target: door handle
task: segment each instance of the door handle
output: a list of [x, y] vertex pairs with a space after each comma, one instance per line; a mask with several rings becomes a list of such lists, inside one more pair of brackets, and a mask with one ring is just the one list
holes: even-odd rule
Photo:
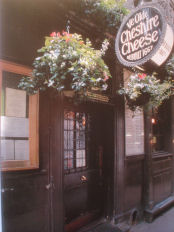
[[87, 182], [87, 177], [83, 175], [82, 177], [81, 175], [81, 181], [83, 182]]
[[48, 190], [51, 188], [51, 184], [48, 184], [44, 187]]

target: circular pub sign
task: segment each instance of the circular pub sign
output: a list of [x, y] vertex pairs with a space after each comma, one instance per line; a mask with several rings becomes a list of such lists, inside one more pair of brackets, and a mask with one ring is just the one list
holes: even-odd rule
[[145, 6], [140, 8], [139, 8], [126, 17], [121, 26], [117, 34], [115, 46], [116, 46], [116, 53], [119, 60], [123, 65], [128, 66], [132, 66], [141, 65], [145, 63], [150, 60], [159, 66], [167, 59], [172, 49], [173, 45], [174, 38], [173, 31], [164, 18], [162, 14], [160, 9], [153, 6]]

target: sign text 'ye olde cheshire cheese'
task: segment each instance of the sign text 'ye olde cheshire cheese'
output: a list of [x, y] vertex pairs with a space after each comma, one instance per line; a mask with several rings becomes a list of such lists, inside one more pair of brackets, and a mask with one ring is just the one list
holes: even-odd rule
[[125, 19], [120, 28], [117, 35], [116, 42], [116, 52], [117, 56], [121, 63], [127, 66], [134, 66], [143, 64], [150, 60], [156, 64], [160, 66], [167, 58], [172, 50], [174, 38], [172, 29], [166, 22], [161, 12], [158, 8], [150, 6], [139, 8], [139, 9], [132, 13]]

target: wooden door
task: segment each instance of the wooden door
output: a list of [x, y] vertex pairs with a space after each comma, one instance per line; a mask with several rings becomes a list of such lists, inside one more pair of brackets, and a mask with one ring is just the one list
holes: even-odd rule
[[[106, 109], [93, 104], [85, 107], [76, 109], [66, 108], [64, 111], [64, 194], [65, 216], [66, 231], [76, 231], [78, 228], [99, 216], [103, 214], [107, 206], [108, 182], [108, 174], [107, 170], [108, 166], [107, 153], [109, 145], [107, 143], [108, 139], [112, 133], [106, 135], [106, 129], [108, 122], [106, 124], [107, 114]], [[110, 125], [113, 123], [111, 120]]]

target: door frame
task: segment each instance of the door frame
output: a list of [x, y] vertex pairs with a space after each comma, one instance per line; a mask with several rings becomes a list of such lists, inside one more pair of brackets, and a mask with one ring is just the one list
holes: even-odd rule
[[63, 98], [61, 94], [58, 94], [50, 91], [48, 95], [50, 104], [50, 125], [48, 129], [49, 131], [49, 148], [50, 146], [49, 153], [49, 161], [48, 165], [49, 175], [49, 180], [50, 190], [49, 188], [50, 196], [50, 232], [56, 232], [58, 231], [63, 232], [64, 230], [64, 206], [63, 191], [64, 187], [63, 174], [63, 136], [62, 138], [63, 130], [63, 116], [64, 118], [63, 111]]
[[[50, 91], [49, 95], [50, 107], [50, 125], [49, 129], [50, 139], [50, 150], [49, 154], [50, 160], [48, 165], [49, 167], [49, 179], [51, 187], [50, 190], [50, 232], [54, 232], [58, 231], [63, 232], [65, 224], [64, 223], [65, 208], [64, 199], [64, 142], [63, 137], [64, 129], [64, 109], [66, 108], [66, 104], [64, 98], [62, 94], [58, 94], [56, 95]], [[114, 210], [114, 185], [115, 153], [115, 141], [113, 137], [113, 155], [112, 153], [113, 161], [113, 170], [111, 176], [112, 180], [112, 184], [111, 195], [109, 202], [109, 218], [112, 218]], [[106, 108], [109, 107], [113, 113], [113, 136], [115, 133], [115, 122], [114, 117], [115, 117], [113, 105], [98, 103], [95, 104], [99, 104], [99, 107], [105, 106]], [[73, 110], [73, 105], [71, 107]]]

